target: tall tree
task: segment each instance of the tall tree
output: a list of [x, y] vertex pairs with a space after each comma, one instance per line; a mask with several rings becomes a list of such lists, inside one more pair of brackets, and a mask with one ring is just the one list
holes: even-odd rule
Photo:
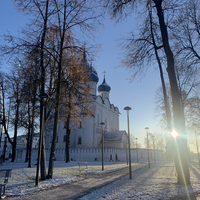
[[[8, 139], [12, 146], [12, 158], [11, 162], [13, 162], [15, 161], [16, 153], [17, 137], [19, 124], [19, 115], [21, 102], [22, 94], [23, 81], [20, 77], [21, 72], [19, 68], [15, 67], [15, 70], [12, 70], [9, 75], [4, 75], [5, 79], [3, 84], [1, 85], [3, 90], [3, 100], [5, 97], [5, 90], [6, 92], [7, 96], [12, 98], [12, 110], [13, 118], [10, 118], [11, 125], [12, 123], [14, 127], [14, 136], [12, 140], [11, 138], [7, 131], [6, 123], [6, 119], [2, 120], [5, 122], [3, 123], [4, 127], [5, 133]], [[4, 109], [4, 116], [5, 114], [5, 107]], [[5, 89], [6, 87], [6, 91]]]
[[178, 184], [185, 185], [190, 185], [190, 180], [189, 169], [185, 152], [187, 152], [187, 144], [185, 127], [184, 114], [182, 109], [181, 100], [181, 95], [178, 86], [176, 74], [175, 70], [175, 66], [174, 55], [171, 48], [169, 38], [169, 32], [167, 28], [166, 20], [166, 16], [163, 10], [169, 7], [175, 12], [175, 6], [179, 6], [180, 9], [182, 4], [183, 6], [183, 2], [178, 1], [174, 2], [164, 2], [163, 0], [159, 0], [137, 1], [136, 0], [122, 1], [123, 0], [117, 1], [113, 0], [109, 4], [112, 12], [112, 16], [114, 17], [127, 15], [127, 11], [130, 15], [130, 10], [132, 11], [136, 10], [141, 11], [141, 8], [143, 5], [144, 11], [149, 6], [158, 14], [154, 17], [157, 18], [159, 28], [159, 32], [166, 60], [167, 66], [167, 71], [169, 79], [172, 97], [174, 127], [179, 134], [179, 138], [177, 138], [177, 148], [175, 159], [175, 164], [178, 176]]
[[[62, 111], [62, 115], [65, 119], [66, 123], [65, 128], [66, 126], [66, 147], [65, 149], [66, 153], [66, 157], [65, 161], [69, 163], [70, 156], [69, 158], [70, 142], [70, 130], [73, 125], [71, 124], [77, 124], [79, 127], [82, 122], [82, 117], [86, 118], [88, 117], [92, 117], [92, 116], [94, 112], [94, 108], [93, 110], [91, 104], [93, 101], [92, 93], [92, 89], [89, 84], [92, 67], [90, 65], [89, 69], [87, 65], [88, 64], [85, 53], [85, 49], [84, 48], [82, 53], [82, 51], [76, 52], [76, 57], [74, 55], [70, 60], [70, 61], [67, 65], [68, 67], [64, 69], [64, 75], [66, 82], [67, 83], [62, 86], [62, 92], [65, 96], [65, 98], [62, 98]], [[77, 58], [78, 53], [79, 55], [79, 59], [77, 59]]]
[[57, 75], [56, 84], [55, 105], [54, 122], [53, 133], [53, 137], [51, 145], [51, 149], [49, 161], [48, 178], [53, 178], [53, 169], [55, 154], [56, 142], [58, 126], [59, 112], [60, 102], [61, 80], [61, 75], [63, 68], [63, 63], [64, 59], [63, 56], [66, 49], [70, 49], [77, 48], [77, 46], [71, 46], [72, 36], [71, 32], [76, 30], [73, 30], [79, 28], [83, 31], [87, 31], [91, 32], [94, 27], [100, 23], [96, 19], [98, 17], [92, 7], [93, 3], [92, 2], [88, 2], [84, 0], [74, 1], [76, 2], [63, 0], [64, 1], [58, 1], [54, 1], [57, 14], [57, 20], [56, 29], [58, 33], [58, 39], [57, 37], [58, 42], [57, 57]]

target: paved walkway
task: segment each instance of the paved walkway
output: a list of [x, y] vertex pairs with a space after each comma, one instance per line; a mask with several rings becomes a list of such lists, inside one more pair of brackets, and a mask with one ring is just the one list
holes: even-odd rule
[[[9, 200], [28, 200], [32, 199], [49, 200], [68, 200], [66, 199], [74, 200], [83, 196], [87, 194], [96, 189], [106, 185], [128, 174], [129, 173], [129, 169], [130, 168], [127, 167], [111, 172], [100, 174], [102, 175], [85, 176], [85, 179], [60, 186], [35, 193], [14, 197], [7, 197], [4, 199]], [[146, 164], [140, 164], [132, 166], [132, 172], [136, 171], [139, 169], [146, 167]]]

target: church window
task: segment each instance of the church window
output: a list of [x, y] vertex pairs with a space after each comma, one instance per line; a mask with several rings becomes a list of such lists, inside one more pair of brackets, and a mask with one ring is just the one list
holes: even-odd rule
[[82, 144], [82, 139], [79, 135], [78, 139], [78, 143], [76, 144]]
[[63, 142], [66, 142], [66, 135], [64, 135], [63, 140]]
[[56, 142], [57, 144], [58, 142], [58, 137], [57, 135]]
[[66, 122], [64, 122], [63, 130], [64, 129], [66, 129], [67, 125], [66, 127]]
[[105, 128], [107, 128], [107, 116], [105, 119]]

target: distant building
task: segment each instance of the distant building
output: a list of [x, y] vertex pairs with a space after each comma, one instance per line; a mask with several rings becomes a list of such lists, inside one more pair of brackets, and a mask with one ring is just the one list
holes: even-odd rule
[[[23, 150], [21, 149], [26, 149], [27, 145], [28, 134], [27, 136], [27, 134], [25, 135], [21, 135], [17, 136], [17, 140], [16, 151]], [[33, 139], [32, 142], [32, 147], [33, 149], [38, 148], [39, 138], [39, 133], [34, 133]], [[7, 140], [6, 158], [8, 158], [10, 153], [11, 155], [12, 153], [12, 146]], [[10, 139], [13, 140], [13, 138]]]

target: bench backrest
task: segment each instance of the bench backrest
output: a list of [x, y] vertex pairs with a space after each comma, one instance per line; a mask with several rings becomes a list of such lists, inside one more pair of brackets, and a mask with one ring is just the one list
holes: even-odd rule
[[80, 163], [76, 163], [79, 165], [87, 165], [87, 162], [82, 162]]
[[7, 183], [8, 181], [8, 177], [11, 177], [12, 171], [12, 169], [4, 169], [6, 170], [3, 169], [1, 170], [0, 171], [0, 177], [3, 178], [4, 178], [4, 183]]

